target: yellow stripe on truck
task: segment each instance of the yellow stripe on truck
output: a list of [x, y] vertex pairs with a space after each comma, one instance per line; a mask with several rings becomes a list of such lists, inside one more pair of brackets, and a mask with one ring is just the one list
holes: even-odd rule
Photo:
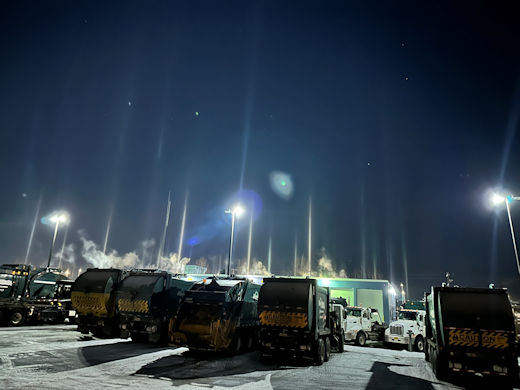
[[110, 298], [110, 294], [100, 293], [93, 293], [71, 292], [71, 302], [78, 314], [83, 315], [91, 314], [98, 315], [108, 315], [106, 304]]
[[123, 299], [119, 299], [117, 303], [118, 303], [118, 305], [119, 311], [124, 312], [128, 312], [147, 313], [149, 312], [148, 301], [146, 300], [135, 300]]
[[470, 330], [456, 329], [450, 329], [449, 334], [449, 344], [457, 346], [466, 346], [477, 347], [479, 344], [479, 338], [478, 332]]
[[481, 331], [481, 343], [480, 343], [478, 331], [459, 329], [449, 329], [449, 345], [456, 346], [461, 346], [476, 347], [480, 346], [485, 348], [504, 349], [509, 347], [509, 340], [506, 332], [486, 331]]
[[482, 346], [488, 348], [503, 349], [509, 347], [508, 338], [506, 334], [502, 332], [484, 331], [482, 334]]
[[260, 324], [267, 326], [278, 326], [298, 328], [303, 328], [307, 326], [307, 314], [303, 313], [288, 312], [268, 311], [262, 311], [259, 316]]

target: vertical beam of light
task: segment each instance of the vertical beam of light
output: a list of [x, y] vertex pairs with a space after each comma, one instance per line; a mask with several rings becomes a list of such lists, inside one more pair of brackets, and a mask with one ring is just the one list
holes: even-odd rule
[[268, 250], [268, 273], [271, 274], [271, 268], [272, 250], [272, 238], [271, 233], [269, 237]]
[[312, 258], [311, 260], [312, 246], [312, 197], [309, 197], [309, 203], [308, 224], [308, 275], [311, 276], [311, 264]]
[[401, 229], [401, 251], [403, 259], [403, 265], [405, 282], [406, 294], [407, 297], [410, 297], [409, 293], [408, 274], [408, 266], [407, 249], [406, 242], [403, 231]]
[[63, 256], [64, 250], [66, 244], [69, 227], [68, 223], [66, 226], [64, 237], [61, 248], [59, 261], [58, 268], [61, 269], [62, 265]]
[[293, 269], [293, 276], [297, 276], [297, 248], [298, 242], [297, 233], [295, 233], [294, 246], [294, 250]]
[[253, 219], [253, 213], [251, 212], [249, 224], [249, 233], [248, 242], [247, 261], [247, 275], [251, 274], [250, 273], [250, 265], [251, 253], [252, 239]]
[[38, 200], [35, 214], [34, 218], [33, 223], [29, 237], [26, 253], [25, 257], [24, 264], [27, 264], [31, 249], [34, 236], [35, 229], [38, 222], [38, 218], [42, 199], [42, 195], [40, 193], [40, 196]]
[[110, 232], [112, 220], [113, 212], [114, 208], [113, 203], [110, 209], [109, 215], [107, 223], [107, 226], [105, 234], [103, 249], [103, 253], [106, 254], [107, 246]]
[[185, 196], [185, 200], [183, 209], [183, 213], [182, 217], [180, 234], [179, 238], [178, 255], [178, 259], [181, 260], [182, 258], [183, 243], [184, 239], [185, 226], [187, 209], [188, 197], [188, 192], [186, 192]]
[[366, 218], [365, 201], [365, 197], [364, 186], [362, 183], [361, 196], [361, 218], [360, 222], [361, 234], [361, 265], [362, 277], [364, 280], [367, 276], [366, 267], [366, 224], [365, 222]]
[[157, 268], [161, 268], [161, 259], [163, 255], [165, 243], [167, 229], [169, 224], [170, 215], [171, 203], [171, 192], [169, 192], [168, 195], [167, 209], [166, 210], [165, 223], [161, 240], [157, 257]]
[[[502, 188], [504, 183], [505, 176], [510, 155], [513, 141], [515, 137], [518, 126], [520, 107], [520, 77], [517, 81], [511, 110], [506, 127], [506, 131], [502, 159], [500, 167], [499, 178], [497, 187]], [[490, 266], [491, 272], [491, 280], [494, 280], [496, 275], [497, 253], [497, 244], [498, 214], [495, 214], [495, 218], [492, 229], [491, 258], [491, 262]]]

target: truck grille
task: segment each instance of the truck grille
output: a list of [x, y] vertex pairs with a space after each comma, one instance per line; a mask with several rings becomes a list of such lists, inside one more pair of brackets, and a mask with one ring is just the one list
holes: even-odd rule
[[403, 336], [403, 326], [401, 325], [396, 325], [394, 326], [390, 326], [390, 334]]

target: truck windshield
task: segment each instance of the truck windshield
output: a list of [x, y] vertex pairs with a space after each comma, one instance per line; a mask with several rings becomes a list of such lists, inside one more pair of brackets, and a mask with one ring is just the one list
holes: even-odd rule
[[347, 311], [347, 316], [361, 317], [361, 311], [360, 309], [356, 309], [348, 308]]
[[415, 321], [417, 317], [417, 313], [416, 312], [402, 311], [399, 314], [399, 320], [408, 320]]

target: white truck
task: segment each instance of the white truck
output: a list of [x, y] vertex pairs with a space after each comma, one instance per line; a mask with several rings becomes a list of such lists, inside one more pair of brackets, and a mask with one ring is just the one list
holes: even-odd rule
[[364, 346], [367, 340], [378, 341], [383, 341], [385, 326], [377, 309], [366, 307], [347, 307], [345, 341], [350, 342], [354, 341], [358, 346]]
[[422, 310], [401, 309], [399, 312], [398, 320], [391, 322], [385, 332], [384, 339], [386, 345], [391, 346], [400, 344], [406, 347], [410, 346], [410, 338], [414, 350], [420, 352], [424, 352], [425, 318], [426, 311]]

